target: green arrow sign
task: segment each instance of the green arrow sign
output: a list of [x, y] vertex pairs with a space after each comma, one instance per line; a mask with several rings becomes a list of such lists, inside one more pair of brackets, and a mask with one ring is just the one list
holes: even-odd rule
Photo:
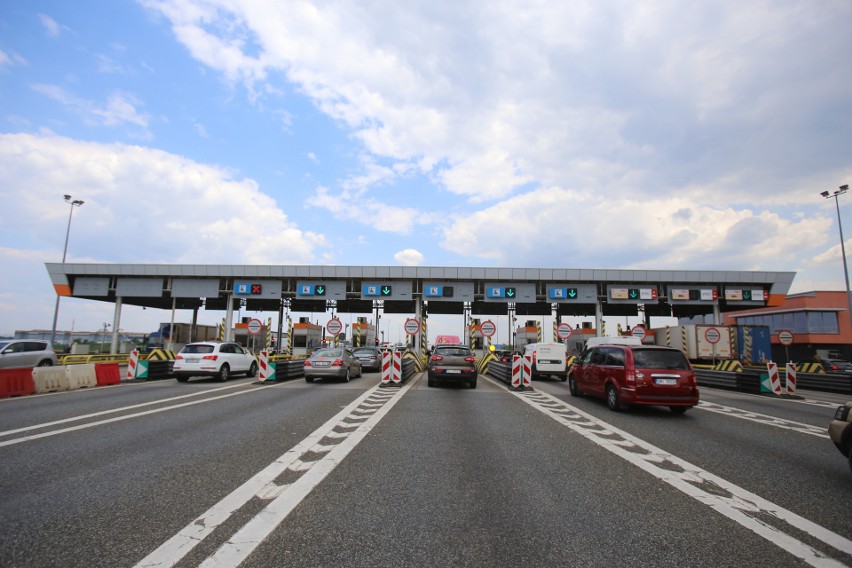
[[515, 296], [515, 292], [516, 292], [515, 288], [507, 288], [509, 287], [505, 288], [505, 296], [510, 298]]
[[630, 289], [629, 292], [629, 296], [631, 299], [635, 299], [639, 296], [639, 292], [638, 289]]
[[383, 286], [381, 289], [381, 295], [386, 296], [390, 296], [392, 291], [392, 287], [390, 286]]
[[315, 289], [316, 295], [325, 295], [325, 287], [321, 285], [317, 285]]
[[577, 289], [575, 288], [568, 288], [567, 291], [567, 296], [572, 299], [576, 298], [577, 296]]

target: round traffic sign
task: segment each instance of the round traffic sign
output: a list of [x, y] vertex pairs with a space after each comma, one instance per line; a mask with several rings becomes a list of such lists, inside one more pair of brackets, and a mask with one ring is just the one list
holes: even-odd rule
[[413, 318], [409, 318], [405, 320], [404, 328], [405, 332], [409, 335], [416, 335], [420, 329], [420, 325], [417, 319]]
[[573, 329], [570, 324], [566, 323], [560, 323], [557, 327], [557, 334], [558, 338], [564, 340], [570, 338], [573, 332]]
[[644, 339], [646, 335], [646, 331], [644, 327], [640, 325], [637, 325], [632, 328], [631, 333], [632, 336], [640, 339], [640, 341]]
[[492, 337], [496, 332], [496, 326], [492, 321], [488, 320], [481, 323], [480, 328], [482, 335], [488, 337]]
[[781, 344], [785, 346], [791, 345], [794, 341], [794, 337], [792, 332], [788, 330], [781, 330], [778, 334], [778, 338]]
[[336, 318], [333, 318], [327, 322], [326, 328], [329, 334], [337, 336], [342, 330], [343, 326], [340, 320]]
[[708, 342], [715, 345], [717, 343], [721, 340], [721, 333], [719, 329], [715, 327], [708, 327], [705, 331], [705, 337]]
[[247, 327], [247, 331], [251, 334], [256, 335], [261, 331], [262, 327], [262, 323], [259, 319], [253, 318], [248, 322]]

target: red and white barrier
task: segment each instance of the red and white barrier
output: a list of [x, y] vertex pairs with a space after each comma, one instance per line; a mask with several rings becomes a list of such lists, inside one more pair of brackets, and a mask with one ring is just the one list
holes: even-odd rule
[[260, 370], [259, 377], [260, 381], [264, 381], [268, 379], [270, 375], [269, 370], [268, 350], [261, 350], [259, 356], [259, 364]]
[[524, 388], [531, 387], [532, 367], [532, 355], [525, 355], [523, 358], [523, 375], [522, 379]]
[[516, 354], [512, 358], [512, 368], [511, 379], [510, 383], [512, 388], [520, 388], [522, 383], [523, 366], [521, 361], [522, 357]]
[[780, 381], [780, 377], [776, 363], [772, 361], [768, 361], [767, 366], [771, 388], [774, 394], [778, 395], [782, 394], [782, 390]]
[[796, 395], [797, 382], [796, 375], [797, 370], [796, 368], [796, 364], [792, 362], [788, 362], [786, 366], [786, 393], [789, 395]]
[[136, 375], [136, 369], [138, 364], [139, 352], [137, 349], [133, 349], [130, 354], [127, 371], [126, 380], [133, 380]]
[[394, 351], [392, 359], [392, 380], [395, 385], [400, 385], [402, 380], [402, 354], [398, 351]]
[[391, 368], [392, 364], [392, 356], [391, 352], [386, 350], [382, 352], [381, 382], [381, 384], [389, 384], [391, 380], [392, 372]]

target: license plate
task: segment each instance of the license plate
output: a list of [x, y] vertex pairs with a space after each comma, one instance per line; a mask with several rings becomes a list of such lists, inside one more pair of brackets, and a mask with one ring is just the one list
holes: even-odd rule
[[187, 363], [198, 363], [200, 359], [198, 358], [188, 358], [186, 359]]
[[537, 362], [539, 364], [557, 364], [560, 362], [559, 361], [539, 359]]
[[677, 383], [677, 379], [662, 378], [660, 379], [656, 379], [656, 384], [661, 385], [676, 385]]
[[461, 372], [461, 370], [446, 370], [446, 373], [451, 374], [460, 374]]
[[327, 361], [318, 361], [312, 364], [315, 366], [320, 367], [324, 367], [329, 366], [329, 362]]

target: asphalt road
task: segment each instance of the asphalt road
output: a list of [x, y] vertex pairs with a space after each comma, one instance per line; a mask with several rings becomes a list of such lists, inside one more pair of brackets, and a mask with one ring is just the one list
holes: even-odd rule
[[167, 380], [0, 400], [0, 567], [234, 566], [259, 567], [553, 566], [758, 567], [852, 566], [852, 471], [825, 435], [825, 427], [845, 396], [803, 391], [804, 400], [792, 401], [703, 388], [702, 406], [678, 416], [661, 407], [613, 413], [600, 400], [570, 397], [565, 382], [535, 381], [531, 392], [513, 393], [503, 384], [481, 376], [477, 390], [453, 387], [427, 388], [425, 376], [415, 376], [402, 388], [378, 388], [377, 373], [347, 383], [292, 381], [270, 386], [239, 378], [224, 384], [201, 379], [182, 384]]

